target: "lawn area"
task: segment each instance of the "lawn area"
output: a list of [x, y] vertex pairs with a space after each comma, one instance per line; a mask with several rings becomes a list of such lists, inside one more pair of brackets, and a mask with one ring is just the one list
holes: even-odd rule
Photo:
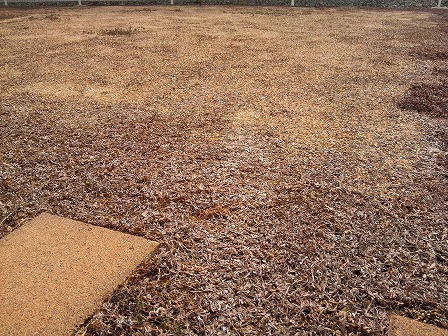
[[0, 237], [7, 234], [42, 211], [142, 236], [161, 242], [158, 251], [130, 277], [78, 331], [76, 335], [387, 335], [390, 311], [448, 329], [448, 158], [448, 11], [393, 9], [169, 6], [0, 8]]

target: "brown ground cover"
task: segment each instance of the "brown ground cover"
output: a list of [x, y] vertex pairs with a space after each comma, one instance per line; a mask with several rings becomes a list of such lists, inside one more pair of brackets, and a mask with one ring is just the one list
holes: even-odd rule
[[298, 334], [381, 335], [387, 332], [389, 311], [448, 328], [448, 285], [446, 119], [448, 33], [446, 12], [387, 10], [224, 7], [89, 7], [0, 9], [0, 228], [2, 236], [43, 211], [143, 236], [162, 243], [151, 262], [142, 266], [78, 331], [78, 335], [202, 334], [219, 335]]

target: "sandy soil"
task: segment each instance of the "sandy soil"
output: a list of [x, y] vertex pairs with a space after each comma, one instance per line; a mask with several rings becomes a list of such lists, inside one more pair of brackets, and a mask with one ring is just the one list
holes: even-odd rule
[[446, 12], [351, 9], [254, 8], [230, 7], [109, 7], [0, 9], [0, 216], [2, 234], [7, 234], [27, 219], [43, 211], [140, 235], [162, 243], [152, 262], [142, 266], [78, 332], [82, 335], [130, 334], [343, 335], [386, 334], [389, 311], [448, 328], [447, 160], [448, 40]]

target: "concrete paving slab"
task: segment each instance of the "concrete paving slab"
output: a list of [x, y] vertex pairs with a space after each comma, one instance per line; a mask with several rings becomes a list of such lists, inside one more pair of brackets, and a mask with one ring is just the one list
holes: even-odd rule
[[391, 321], [390, 325], [389, 336], [448, 336], [448, 329], [443, 329], [407, 318], [397, 315], [391, 315]]
[[72, 220], [46, 214], [42, 214], [0, 240], [0, 336], [36, 336], [69, 335], [75, 327], [84, 321], [141, 262], [151, 254], [158, 244], [149, 240]]

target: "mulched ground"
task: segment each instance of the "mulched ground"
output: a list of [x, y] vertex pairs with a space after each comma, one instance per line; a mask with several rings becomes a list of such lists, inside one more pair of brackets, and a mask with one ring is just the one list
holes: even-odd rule
[[162, 243], [156, 255], [144, 265], [77, 331], [77, 335], [149, 335], [153, 334], [246, 335], [386, 335], [389, 311], [448, 328], [447, 128], [448, 26], [446, 11], [221, 7], [90, 7], [80, 8], [0, 9], [0, 231], [3, 236], [43, 211], [147, 237]]

